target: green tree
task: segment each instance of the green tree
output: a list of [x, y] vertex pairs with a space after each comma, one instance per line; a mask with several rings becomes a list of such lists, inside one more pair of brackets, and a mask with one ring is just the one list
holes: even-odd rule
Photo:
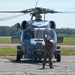
[[10, 27], [6, 26], [0, 26], [0, 36], [9, 36], [10, 34]]

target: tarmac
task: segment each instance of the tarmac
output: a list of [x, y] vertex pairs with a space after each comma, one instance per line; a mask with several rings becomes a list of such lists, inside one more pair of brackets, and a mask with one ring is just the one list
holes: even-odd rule
[[[16, 48], [18, 46], [16, 45], [20, 45], [20, 44], [0, 44], [0, 48]], [[57, 45], [59, 46], [63, 49], [75, 49], [75, 45]]]
[[53, 69], [50, 69], [49, 66], [48, 61], [47, 63], [44, 70], [42, 67], [42, 61], [37, 60], [37, 61], [26, 59], [22, 59], [21, 62], [16, 62], [15, 59], [16, 61], [16, 56], [0, 56], [0, 75], [75, 75], [75, 56], [71, 56], [73, 55], [69, 56], [61, 56], [61, 62], [56, 62], [56, 59], [53, 59]]

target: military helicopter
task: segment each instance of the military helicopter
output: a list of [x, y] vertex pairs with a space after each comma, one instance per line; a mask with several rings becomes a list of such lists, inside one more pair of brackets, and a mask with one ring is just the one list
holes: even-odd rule
[[[51, 25], [50, 21], [45, 20], [45, 14], [49, 13], [53, 14], [54, 13], [62, 13], [60, 12], [44, 8], [38, 7], [34, 7], [36, 8], [32, 8], [21, 11], [0, 11], [0, 13], [25, 13], [23, 14], [30, 13], [31, 14], [31, 18], [30, 21], [27, 22], [26, 20], [23, 21], [21, 25], [19, 24], [21, 23], [17, 23], [16, 25], [18, 30], [20, 27], [23, 31], [21, 35], [21, 45], [19, 46], [17, 46], [17, 56], [16, 60], [19, 61], [20, 61], [23, 56], [25, 57], [23, 58], [34, 58], [35, 60], [39, 59], [40, 61], [43, 57], [43, 55], [45, 44], [44, 40], [45, 34], [49, 34], [52, 33], [53, 29], [49, 27], [52, 27], [49, 25]], [[54, 49], [53, 55], [55, 55], [55, 58], [56, 56], [58, 62], [60, 62], [61, 58], [61, 53], [59, 49], [61, 48], [59, 46], [57, 50], [57, 48]], [[55, 42], [54, 47], [56, 47], [57, 39], [56, 34], [53, 34], [54, 38], [55, 38], [54, 41]], [[44, 19], [40, 19], [42, 18], [41, 14], [44, 14]]]
[[[46, 14], [51, 13], [49, 14], [60, 13], [70, 13], [68, 12], [63, 12], [52, 10], [46, 8], [38, 7], [34, 7], [36, 8], [32, 8], [21, 11], [0, 11], [0, 13], [22, 13], [27, 14], [27, 13], [31, 15], [31, 19], [28, 21], [24, 20], [21, 24], [19, 23], [16, 24], [17, 29], [19, 29], [19, 28], [23, 30], [21, 36], [21, 41], [20, 45], [17, 46], [17, 53], [16, 60], [19, 61], [24, 57], [25, 58], [34, 58], [35, 60], [39, 60], [37, 59], [41, 60], [43, 58], [43, 54], [45, 45], [44, 38], [46, 35], [44, 34], [47, 34], [51, 36], [49, 37], [55, 36], [54, 37], [54, 39], [52, 38], [54, 40], [52, 41], [54, 44], [53, 55], [56, 59], [58, 63], [59, 62], [61, 61], [61, 55], [60, 46], [57, 46], [57, 39], [56, 34], [54, 29], [55, 27], [55, 22], [53, 21], [49, 21], [45, 19], [45, 17]], [[9, 19], [14, 18], [19, 16], [16, 16], [14, 17], [9, 18]], [[40, 19], [42, 18], [42, 13], [44, 17], [43, 17], [44, 19]], [[53, 31], [54, 33], [53, 35], [52, 33]], [[0, 19], [0, 20], [4, 20], [2, 19]], [[52, 34], [52, 36], [51, 35]]]
[[[23, 21], [20, 27], [20, 24], [17, 24], [17, 28], [20, 28], [24, 30], [22, 33], [21, 38], [21, 46], [17, 46], [18, 51], [17, 52], [17, 61], [21, 61], [20, 60], [24, 54], [25, 59], [26, 58], [34, 58], [35, 60], [39, 59], [40, 61], [43, 57], [43, 55], [45, 44], [44, 40], [45, 34], [51, 33], [53, 31], [50, 27], [50, 21], [46, 21], [45, 18], [45, 14], [49, 13], [53, 13], [57, 11], [50, 10], [45, 8], [37, 7], [35, 8], [26, 10], [27, 13], [32, 12], [30, 13], [31, 15], [31, 20], [27, 22], [28, 21]], [[53, 55], [55, 54], [55, 58], [56, 57], [58, 62], [60, 62], [61, 58], [60, 50], [56, 50], [58, 49], [54, 50]], [[54, 39], [55, 37], [54, 42], [55, 42], [54, 47], [56, 47], [57, 40], [56, 35], [55, 33], [54, 35]], [[42, 18], [41, 14], [44, 14], [44, 20], [40, 19]], [[33, 19], [34, 18], [36, 19]]]

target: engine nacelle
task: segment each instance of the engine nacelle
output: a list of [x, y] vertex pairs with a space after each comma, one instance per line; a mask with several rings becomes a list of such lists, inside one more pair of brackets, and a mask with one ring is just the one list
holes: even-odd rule
[[28, 22], [24, 20], [25, 21], [22, 21], [20, 28], [24, 30], [25, 29], [27, 28], [28, 24]]
[[56, 25], [54, 21], [50, 21], [50, 28], [52, 29], [56, 29]]

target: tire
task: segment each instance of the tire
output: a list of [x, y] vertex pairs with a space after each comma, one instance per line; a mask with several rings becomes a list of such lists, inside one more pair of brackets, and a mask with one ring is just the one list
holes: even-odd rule
[[37, 58], [34, 59], [37, 60]]
[[20, 62], [21, 60], [21, 56], [19, 55], [17, 55], [16, 61]]
[[17, 54], [16, 61], [19, 61], [17, 62], [21, 61], [22, 55], [22, 54], [21, 50], [17, 50]]
[[38, 59], [41, 61], [41, 58]]
[[55, 58], [57, 58], [57, 55], [55, 55]]
[[57, 62], [60, 62], [61, 60], [61, 55], [57, 55]]

